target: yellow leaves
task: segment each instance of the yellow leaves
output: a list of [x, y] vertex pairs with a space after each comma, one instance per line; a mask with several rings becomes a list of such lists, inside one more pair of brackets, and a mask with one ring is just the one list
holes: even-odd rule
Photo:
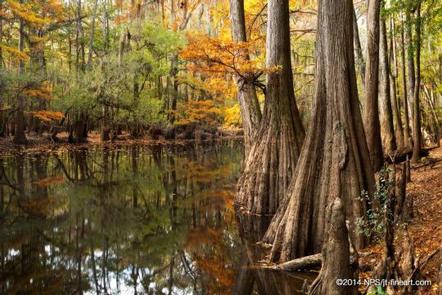
[[37, 111], [33, 112], [30, 112], [33, 116], [45, 122], [59, 121], [63, 119], [64, 117], [63, 113], [59, 112], [45, 111]]
[[53, 22], [53, 19], [57, 19], [61, 20], [63, 12], [63, 6], [60, 0], [42, 0], [26, 1], [25, 0], [23, 4], [16, 0], [5, 0], [6, 5], [1, 12], [1, 15], [6, 18], [6, 17], [11, 18], [11, 14], [21, 19], [26, 22], [30, 25], [36, 27], [42, 27]]
[[224, 113], [224, 126], [227, 127], [240, 127], [241, 125], [241, 120], [240, 109], [238, 104], [233, 105], [233, 106], [225, 108]]
[[0, 48], [5, 51], [7, 52], [19, 60], [25, 61], [29, 60], [29, 55], [24, 52], [19, 51], [17, 48], [11, 47], [0, 43]]
[[179, 104], [178, 107], [178, 111], [179, 117], [176, 124], [180, 124], [201, 123], [207, 125], [216, 125], [220, 116], [222, 116], [222, 112], [215, 104], [213, 100], [204, 100], [200, 101], [191, 101]]
[[25, 21], [33, 24], [37, 26], [42, 26], [48, 23], [50, 22], [47, 18], [41, 17], [32, 11], [32, 4], [30, 3], [20, 3], [14, 0], [6, 0], [6, 2], [9, 6], [13, 13]]

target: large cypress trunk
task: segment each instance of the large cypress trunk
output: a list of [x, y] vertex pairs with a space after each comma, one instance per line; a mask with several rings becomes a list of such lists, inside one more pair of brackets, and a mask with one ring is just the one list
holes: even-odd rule
[[379, 30], [380, 0], [370, 0], [368, 6], [367, 31], [367, 56], [366, 63], [365, 86], [365, 107], [364, 118], [365, 128], [372, 166], [375, 171], [378, 171], [383, 165], [383, 158], [382, 144], [380, 130], [379, 109], [378, 105], [379, 73]]
[[318, 12], [318, 28], [316, 56], [316, 89], [311, 123], [289, 190], [289, 194], [273, 218], [263, 241], [272, 244], [271, 261], [285, 261], [298, 257], [320, 252], [325, 232], [325, 211], [328, 204], [337, 197], [341, 197], [346, 217], [350, 222], [350, 234], [354, 242], [359, 246], [364, 246], [364, 240], [356, 230], [356, 218], [363, 216], [365, 211], [365, 204], [358, 199], [363, 190], [372, 192], [374, 185], [374, 178], [370, 162], [359, 106], [354, 63], [352, 17], [352, 0], [320, 0]]
[[[238, 89], [238, 97], [244, 133], [245, 149], [245, 154], [248, 154], [257, 132], [262, 115], [256, 93], [255, 87], [252, 82], [246, 79], [242, 79], [239, 77], [235, 77]], [[230, 10], [232, 30], [232, 39], [236, 42], [247, 42], [245, 21], [244, 0], [230, 0]], [[242, 58], [249, 59], [249, 54], [246, 52], [239, 53]]]
[[304, 131], [295, 100], [291, 67], [290, 50], [289, 11], [288, 0], [270, 0], [268, 4], [268, 17], [266, 51], [266, 67], [273, 70], [268, 73], [267, 78], [266, 98], [263, 117], [254, 143], [246, 159], [244, 171], [238, 182], [238, 190], [236, 201], [241, 207], [242, 212], [257, 214], [274, 214], [283, 196], [287, 194], [287, 188], [291, 179], [301, 148], [304, 137]]

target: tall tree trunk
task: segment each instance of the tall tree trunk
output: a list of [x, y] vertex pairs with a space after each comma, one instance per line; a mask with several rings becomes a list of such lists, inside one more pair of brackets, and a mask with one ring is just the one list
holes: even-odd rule
[[170, 125], [173, 125], [175, 121], [176, 117], [177, 101], [179, 93], [177, 77], [178, 73], [178, 57], [179, 56], [175, 55], [171, 58], [171, 68], [169, 73], [170, 79], [171, 82], [169, 84], [167, 102], [168, 110], [168, 120]]
[[371, 166], [359, 105], [354, 62], [352, 18], [352, 2], [348, 0], [323, 0], [319, 1], [316, 51], [316, 88], [310, 127], [289, 189], [289, 193], [273, 218], [263, 241], [273, 244], [271, 255], [271, 261], [285, 261], [321, 251], [326, 225], [326, 215], [325, 208], [337, 197], [341, 197], [345, 210], [345, 216], [350, 222], [350, 235], [354, 243], [360, 247], [364, 245], [364, 239], [356, 229], [356, 220], [364, 215], [366, 205], [358, 198], [363, 190], [372, 193], [374, 186], [374, 177]]
[[434, 143], [440, 147], [441, 129], [442, 125], [437, 113], [436, 112], [436, 99], [434, 94], [433, 89], [428, 89], [424, 84], [423, 88], [429, 109], [431, 119], [432, 123], [432, 128], [434, 136]]
[[379, 78], [379, 34], [380, 6], [380, 0], [370, 0], [368, 6], [367, 31], [367, 54], [366, 63], [365, 86], [365, 106], [364, 121], [367, 140], [372, 166], [374, 171], [378, 171], [383, 165], [383, 155], [380, 129], [379, 110], [378, 102]]
[[[240, 107], [242, 122], [244, 131], [245, 151], [245, 155], [248, 155], [262, 116], [258, 100], [257, 98], [255, 86], [251, 82], [246, 79], [242, 79], [239, 77], [235, 77], [238, 89], [238, 99]], [[247, 42], [245, 21], [244, 0], [230, 0], [230, 7], [232, 38], [235, 42]], [[248, 61], [249, 57], [248, 52], [241, 52], [239, 54]]]
[[238, 191], [235, 202], [241, 206], [243, 211], [255, 214], [274, 214], [287, 190], [290, 181], [301, 149], [304, 137], [304, 131], [295, 99], [291, 66], [290, 43], [289, 12], [288, 0], [270, 0], [268, 4], [268, 16], [266, 50], [266, 68], [280, 67], [278, 71], [268, 73], [265, 105], [263, 117], [254, 143], [245, 162], [245, 169], [238, 182]]
[[98, 0], [95, 0], [94, 6], [93, 9], [91, 24], [89, 46], [88, 57], [87, 62], [87, 66], [90, 67], [92, 62], [93, 49], [93, 45], [95, 33], [95, 23], [97, 11], [98, 4]]
[[[405, 36], [405, 41], [407, 49], [407, 90], [407, 94], [408, 112], [407, 116], [409, 121], [412, 121], [413, 115], [412, 109], [414, 96], [415, 84], [415, 75], [414, 54], [412, 28], [411, 12], [408, 9], [406, 13]], [[413, 132], [414, 134], [414, 130], [410, 130]], [[412, 142], [410, 146], [411, 148]]]
[[355, 9], [353, 9], [353, 26], [354, 34], [353, 32], [355, 50], [356, 56], [357, 64], [359, 68], [360, 77], [361, 79], [362, 85], [364, 85], [365, 79], [365, 72], [366, 70], [361, 43], [360, 41], [358, 25], [357, 21], [357, 17]]
[[398, 65], [396, 45], [395, 37], [395, 26], [393, 16], [390, 20], [390, 29], [391, 33], [390, 40], [390, 64], [391, 72], [390, 70], [391, 86], [391, 92], [392, 106], [395, 135], [397, 146], [398, 149], [402, 149], [405, 145], [404, 138], [404, 134], [400, 112], [398, 98], [397, 87]]
[[388, 54], [387, 32], [386, 27], [385, 19], [383, 16], [380, 21], [380, 49], [379, 53], [380, 63], [380, 88], [379, 95], [381, 103], [381, 119], [382, 134], [384, 142], [384, 146], [386, 154], [390, 154], [397, 149], [396, 139], [394, 133], [393, 117], [392, 108], [390, 88], [390, 68]]
[[80, 71], [84, 71], [85, 60], [84, 39], [84, 34], [82, 24], [81, 15], [82, 5], [81, 0], [77, 0], [77, 5], [76, 12], [77, 16], [76, 33], [76, 59], [77, 75]]
[[410, 122], [409, 117], [408, 90], [407, 82], [406, 65], [406, 56], [405, 33], [405, 26], [403, 21], [401, 18], [401, 35], [402, 65], [401, 63], [402, 74], [403, 82], [402, 80], [403, 92], [404, 114], [404, 147], [411, 147], [412, 145], [411, 141], [410, 128], [409, 124]]
[[[18, 93], [17, 97], [18, 103], [16, 113], [15, 131], [14, 138], [14, 144], [26, 144], [27, 142], [25, 131], [25, 123], [24, 112], [25, 104], [24, 97], [22, 93]], [[24, 22], [20, 17], [19, 22], [19, 39], [18, 50], [23, 53], [24, 49]], [[20, 58], [19, 65], [19, 74], [24, 74], [24, 61]], [[21, 0], [20, 3], [24, 3]]]
[[420, 89], [421, 75], [420, 71], [421, 43], [422, 26], [421, 13], [421, 2], [419, 1], [417, 5], [416, 14], [416, 28], [415, 26], [416, 33], [416, 75], [414, 91], [413, 112], [413, 119], [412, 123], [413, 129], [413, 152], [411, 160], [412, 162], [416, 162], [420, 160], [420, 154], [422, 142], [421, 135], [421, 127], [420, 104]]

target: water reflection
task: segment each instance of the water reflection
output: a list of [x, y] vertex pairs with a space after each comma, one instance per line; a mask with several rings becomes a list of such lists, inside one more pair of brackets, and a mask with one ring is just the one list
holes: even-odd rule
[[238, 143], [226, 143], [208, 147], [195, 146], [167, 148], [139, 146], [119, 146], [111, 148], [87, 148], [41, 153], [0, 156], [0, 294], [258, 294], [294, 294], [304, 280], [253, 268], [254, 250], [239, 236], [233, 204], [234, 187], [240, 168], [243, 151]]

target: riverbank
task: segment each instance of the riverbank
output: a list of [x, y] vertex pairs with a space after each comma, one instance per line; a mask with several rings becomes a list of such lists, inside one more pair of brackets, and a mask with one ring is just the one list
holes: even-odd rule
[[20, 151], [21, 152], [29, 152], [48, 151], [65, 147], [68, 148], [78, 148], [92, 146], [109, 146], [109, 147], [117, 145], [140, 145], [163, 146], [182, 146], [197, 143], [201, 144], [227, 140], [232, 140], [239, 141], [243, 139], [242, 132], [240, 129], [236, 130], [223, 130], [222, 132], [218, 132], [217, 135], [207, 139], [168, 139], [161, 137], [154, 139], [150, 137], [133, 138], [128, 133], [124, 133], [111, 140], [105, 141], [101, 140], [101, 135], [97, 132], [93, 132], [89, 133], [86, 142], [80, 143], [69, 143], [68, 137], [69, 137], [68, 133], [64, 132], [57, 135], [57, 141], [52, 140], [48, 134], [44, 134], [41, 136], [31, 135], [27, 135], [28, 144], [24, 145], [15, 145], [12, 137], [0, 138], [0, 154]]

